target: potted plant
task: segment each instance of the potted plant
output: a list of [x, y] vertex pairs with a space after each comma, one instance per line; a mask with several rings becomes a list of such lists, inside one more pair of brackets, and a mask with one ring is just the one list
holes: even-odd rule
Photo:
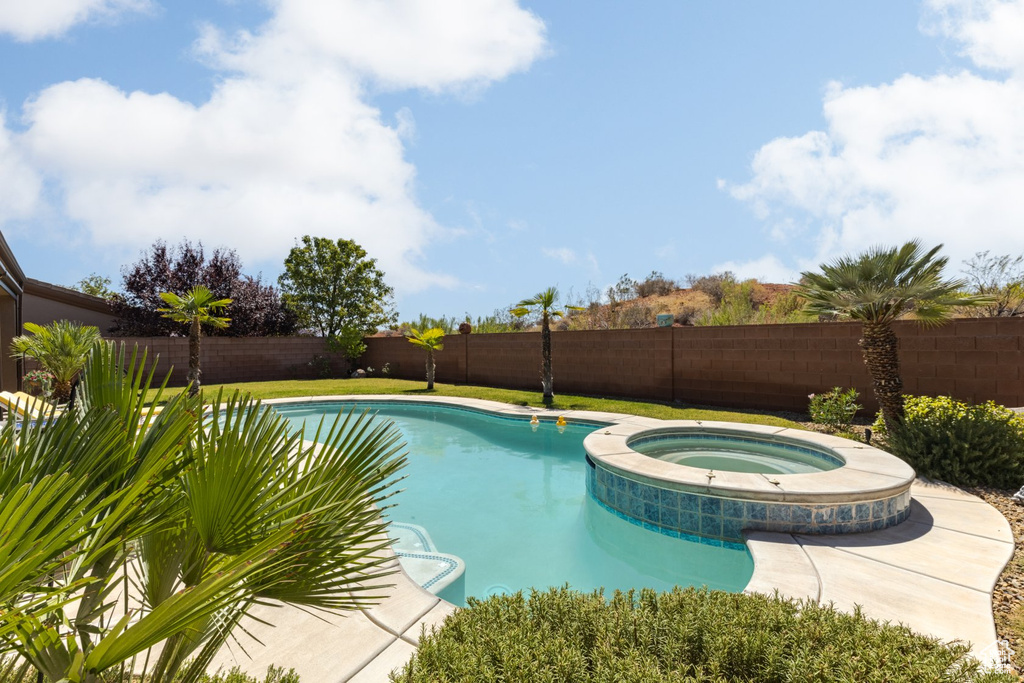
[[51, 373], [40, 369], [27, 372], [23, 377], [23, 386], [26, 391], [31, 394], [44, 397], [50, 396], [53, 386], [54, 377]]

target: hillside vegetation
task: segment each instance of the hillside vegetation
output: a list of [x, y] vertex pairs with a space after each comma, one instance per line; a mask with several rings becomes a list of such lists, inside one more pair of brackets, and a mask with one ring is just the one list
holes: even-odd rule
[[[706, 275], [688, 275], [680, 281], [665, 277], [661, 272], [653, 271], [643, 279], [635, 280], [624, 274], [615, 285], [603, 291], [591, 285], [582, 295], [569, 291], [560, 302], [568, 313], [552, 328], [564, 330], [625, 329], [655, 327], [659, 313], [673, 315], [673, 325], [685, 326], [732, 325], [813, 322], [817, 317], [803, 312], [803, 302], [795, 291], [796, 285], [766, 283], [753, 279], [741, 280], [728, 271]], [[967, 261], [962, 271], [966, 293], [986, 296], [990, 301], [985, 305], [954, 310], [954, 317], [1024, 317], [1024, 256], [994, 255], [986, 251]], [[464, 322], [476, 333], [526, 331], [535, 329], [538, 321], [512, 316], [510, 307], [473, 319], [470, 315], [434, 318], [421, 314], [418, 319], [381, 333], [388, 336], [408, 333], [410, 328], [423, 329], [440, 328], [447, 334], [455, 333]], [[576, 306], [583, 310], [567, 310]]]
[[[602, 292], [591, 285], [583, 295], [570, 290], [561, 301], [567, 315], [553, 325], [553, 329], [566, 330], [630, 329], [656, 327], [659, 314], [672, 314], [674, 326], [734, 325], [794, 322], [811, 322], [818, 318], [801, 313], [802, 303], [795, 293], [793, 285], [764, 283], [755, 279], [739, 280], [730, 272], [699, 276], [687, 276], [683, 282], [672, 280], [655, 271], [642, 280], [635, 280], [624, 274], [615, 285]], [[536, 320], [515, 317], [506, 309], [497, 309], [492, 315], [473, 318], [467, 314], [464, 318], [450, 317], [433, 318], [425, 315], [379, 334], [386, 336], [406, 334], [412, 329], [440, 328], [447, 334], [456, 333], [461, 323], [469, 323], [475, 333], [529, 331], [538, 329]]]

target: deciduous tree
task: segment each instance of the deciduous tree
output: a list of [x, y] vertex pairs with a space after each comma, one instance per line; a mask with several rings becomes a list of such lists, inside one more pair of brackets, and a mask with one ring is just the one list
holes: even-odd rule
[[263, 283], [259, 276], [254, 277], [242, 274], [242, 262], [233, 250], [218, 248], [208, 258], [201, 243], [193, 244], [186, 240], [173, 248], [158, 240], [139, 261], [123, 269], [123, 293], [115, 295], [111, 301], [117, 318], [113, 332], [126, 336], [167, 336], [180, 333], [180, 326], [160, 315], [158, 309], [165, 304], [160, 294], [168, 292], [181, 296], [198, 286], [205, 286], [218, 299], [232, 299], [232, 324], [229, 328], [211, 330], [212, 335], [235, 336], [273, 336], [293, 334], [297, 328], [295, 315], [285, 307], [276, 288]]
[[393, 289], [384, 282], [384, 273], [376, 266], [376, 260], [368, 257], [367, 252], [354, 241], [342, 239], [334, 240], [306, 235], [290, 252], [285, 261], [285, 271], [278, 279], [284, 301], [298, 316], [300, 326], [330, 340], [338, 338], [344, 330], [355, 330], [362, 334], [372, 333], [380, 327], [394, 324], [398, 320], [392, 304]]

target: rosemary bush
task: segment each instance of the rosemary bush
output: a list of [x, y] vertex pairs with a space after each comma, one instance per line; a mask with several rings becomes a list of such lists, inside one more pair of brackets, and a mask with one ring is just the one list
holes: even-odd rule
[[894, 682], [911, 681], [1012, 681], [1014, 677], [983, 671], [964, 644], [945, 645], [900, 626], [885, 624], [811, 602], [797, 602], [774, 597], [677, 588], [661, 595], [652, 590], [616, 594], [608, 601], [600, 591], [586, 595], [564, 587], [543, 592], [497, 596], [481, 601], [470, 598], [468, 608], [451, 615], [439, 630], [422, 638], [416, 657], [390, 677], [393, 682], [418, 683], [443, 681], [597, 683], [628, 682], [751, 681], [765, 682], [822, 681]]

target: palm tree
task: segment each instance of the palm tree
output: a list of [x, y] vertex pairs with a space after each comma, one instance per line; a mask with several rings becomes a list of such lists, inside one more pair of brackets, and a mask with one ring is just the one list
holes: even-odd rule
[[[381, 579], [392, 572], [380, 503], [390, 495], [396, 472], [405, 464], [398, 433], [390, 423], [377, 423], [369, 414], [351, 415], [326, 428], [322, 421], [311, 445], [280, 416], [247, 396], [216, 397], [223, 409], [204, 418], [200, 399], [179, 392], [155, 416], [143, 408], [153, 371], [145, 372], [145, 362], [105, 341], [89, 356], [75, 408], [17, 431], [10, 421], [0, 432], [0, 606], [0, 651], [15, 652], [51, 680], [125, 680], [125, 664], [160, 644], [145, 678], [154, 683], [195, 682], [253, 605], [275, 600], [315, 610], [363, 609], [380, 599]], [[126, 604], [130, 576], [136, 605]]]
[[[511, 310], [512, 314], [518, 317], [522, 317], [539, 308], [541, 314], [542, 336], [542, 361], [541, 376], [544, 402], [550, 404], [554, 401], [551, 355], [551, 342], [550, 321], [566, 315], [562, 310], [553, 310], [558, 297], [558, 290], [554, 287], [550, 287], [531, 298], [522, 300]], [[566, 306], [571, 310], [584, 310], [579, 306]]]
[[867, 367], [872, 379], [874, 395], [881, 409], [887, 429], [891, 431], [903, 422], [903, 396], [898, 354], [898, 339], [891, 327], [893, 321], [912, 313], [917, 321], [924, 325], [939, 325], [949, 320], [955, 307], [983, 304], [986, 298], [962, 294], [966, 283], [961, 280], [942, 280], [942, 272], [949, 259], [936, 256], [942, 244], [924, 253], [919, 242], [915, 240], [896, 248], [874, 247], [854, 258], [843, 257], [821, 266], [821, 273], [804, 272], [796, 291], [806, 300], [805, 310], [813, 314], [861, 321], [863, 326], [860, 344]]
[[223, 311], [232, 302], [231, 298], [215, 300], [211, 291], [203, 286], [196, 286], [182, 297], [170, 292], [159, 294], [170, 307], [158, 309], [166, 318], [189, 325], [189, 368], [188, 375], [190, 396], [194, 396], [200, 392], [200, 342], [203, 324], [222, 329], [230, 325], [230, 318], [215, 316], [217, 312]]
[[11, 349], [14, 354], [23, 354], [35, 360], [54, 377], [52, 396], [56, 402], [66, 402], [70, 399], [72, 383], [75, 377], [85, 364], [87, 356], [100, 336], [98, 328], [64, 320], [59, 320], [44, 326], [28, 322], [23, 327], [32, 335], [21, 335], [12, 340]]
[[434, 390], [435, 365], [433, 352], [443, 350], [443, 341], [445, 334], [443, 330], [439, 328], [434, 328], [421, 332], [415, 328], [410, 328], [410, 332], [407, 337], [409, 342], [425, 350], [427, 354], [426, 369], [427, 391]]

